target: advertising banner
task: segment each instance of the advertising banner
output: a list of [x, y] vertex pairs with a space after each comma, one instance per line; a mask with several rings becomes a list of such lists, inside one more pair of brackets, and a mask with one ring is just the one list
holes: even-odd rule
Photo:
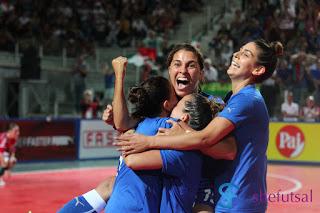
[[274, 122], [269, 125], [270, 131], [269, 138], [269, 142], [267, 154], [268, 156], [268, 160], [284, 161], [295, 162], [315, 162], [320, 163], [320, 157], [319, 153], [320, 147], [320, 123], [290, 123]]
[[119, 134], [109, 125], [106, 125], [103, 121], [99, 120], [81, 120], [80, 127], [80, 133], [79, 156], [80, 159], [103, 158], [118, 157], [120, 154], [112, 144], [114, 142], [114, 138]]
[[218, 96], [222, 98], [232, 89], [230, 83], [223, 83], [214, 82], [210, 83], [204, 84], [201, 86], [202, 91], [208, 94], [215, 95], [213, 96]]
[[72, 160], [77, 158], [77, 150], [75, 141], [76, 127], [76, 120], [53, 120], [38, 119], [34, 120], [0, 120], [0, 127], [1, 131], [4, 131], [10, 122], [16, 122], [20, 127], [20, 136], [18, 141], [16, 145], [16, 156], [19, 161], [30, 161], [53, 160]]

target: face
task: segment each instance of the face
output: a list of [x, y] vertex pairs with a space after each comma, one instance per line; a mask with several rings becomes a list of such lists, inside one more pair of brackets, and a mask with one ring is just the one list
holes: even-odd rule
[[185, 115], [184, 111], [185, 107], [185, 103], [186, 101], [190, 101], [192, 97], [191, 93], [190, 95], [187, 95], [182, 98], [173, 109], [171, 113], [171, 116], [169, 117], [180, 119]]
[[315, 103], [313, 99], [309, 99], [308, 97], [307, 102], [307, 106], [309, 107], [313, 107]]
[[227, 72], [231, 80], [244, 80], [252, 77], [252, 73], [256, 67], [257, 56], [258, 54], [258, 50], [253, 42], [249, 42], [240, 48], [241, 49], [233, 54], [233, 55], [231, 64], [228, 69]]
[[20, 128], [17, 126], [15, 127], [8, 132], [8, 138], [11, 139], [17, 140], [20, 134]]
[[169, 74], [170, 80], [173, 86], [176, 93], [179, 97], [183, 97], [194, 92], [198, 89], [198, 85], [200, 80], [203, 76], [203, 72], [200, 68], [196, 55], [192, 52], [184, 50], [178, 50], [174, 55], [169, 68]]

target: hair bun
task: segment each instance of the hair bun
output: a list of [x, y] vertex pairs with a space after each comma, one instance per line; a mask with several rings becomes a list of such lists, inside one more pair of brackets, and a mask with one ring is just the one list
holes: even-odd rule
[[271, 45], [271, 47], [274, 51], [276, 56], [279, 57], [283, 56], [284, 52], [284, 49], [282, 43], [278, 41], [274, 41], [276, 42], [271, 42], [270, 47]]
[[140, 103], [138, 102], [143, 102], [147, 97], [147, 93], [144, 88], [139, 86], [140, 87], [132, 87], [130, 91], [128, 96], [128, 100], [133, 104]]

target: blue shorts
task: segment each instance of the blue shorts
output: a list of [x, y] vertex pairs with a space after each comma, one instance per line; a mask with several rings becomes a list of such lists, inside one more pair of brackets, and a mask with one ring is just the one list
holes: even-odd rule
[[212, 180], [211, 180], [207, 178], [202, 178], [200, 181], [199, 188], [196, 197], [194, 205], [198, 204], [202, 204], [210, 206], [214, 209], [215, 205], [214, 204], [214, 186]]

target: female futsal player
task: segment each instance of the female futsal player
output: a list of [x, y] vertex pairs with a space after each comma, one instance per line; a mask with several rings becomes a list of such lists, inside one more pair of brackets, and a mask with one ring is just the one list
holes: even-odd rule
[[268, 129], [269, 125], [269, 119], [266, 107], [263, 99], [260, 93], [255, 87], [255, 83], [261, 83], [272, 75], [275, 69], [279, 57], [283, 52], [283, 48], [281, 42], [275, 42], [269, 43], [260, 39], [248, 43], [242, 46], [240, 50], [234, 53], [231, 64], [227, 71], [232, 83], [232, 90], [233, 94], [222, 112], [215, 118], [210, 123], [206, 128], [200, 131], [193, 131], [181, 122], [175, 123], [172, 130], [167, 132], [168, 136], [162, 136], [148, 137], [136, 134], [127, 136], [120, 136], [117, 144], [126, 155], [150, 149], [176, 149], [181, 150], [204, 149], [216, 144], [222, 138], [233, 131], [237, 142], [238, 148], [237, 156], [232, 165], [224, 175], [219, 178], [220, 189], [219, 191], [221, 196], [215, 208], [215, 212], [265, 212], [267, 205], [266, 199], [259, 200], [253, 195], [260, 194], [266, 194], [266, 173], [267, 163], [266, 152], [269, 133]]
[[4, 186], [5, 184], [4, 180], [2, 178], [3, 174], [4, 176], [5, 171], [9, 171], [13, 168], [17, 161], [16, 157], [15, 156], [15, 146], [19, 137], [20, 133], [20, 129], [18, 125], [15, 123], [10, 123], [9, 126], [8, 130], [6, 132], [0, 133], [0, 186]]

